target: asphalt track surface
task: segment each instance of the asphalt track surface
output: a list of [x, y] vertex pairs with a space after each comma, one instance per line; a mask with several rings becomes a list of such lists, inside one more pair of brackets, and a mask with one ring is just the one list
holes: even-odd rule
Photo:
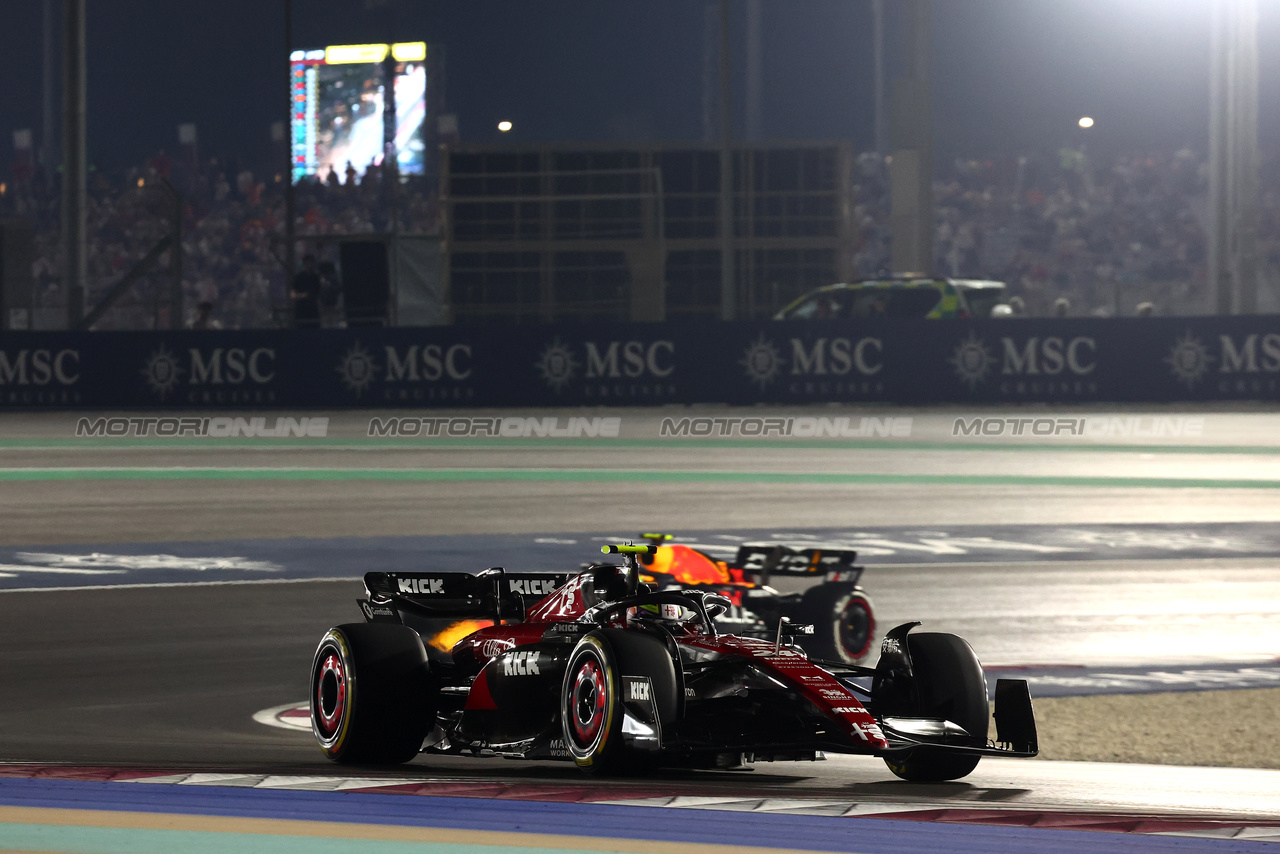
[[[36, 547], [285, 538], [543, 534], [578, 531], [773, 529], [830, 527], [1280, 522], [1280, 417], [1249, 412], [1206, 414], [1205, 438], [1046, 445], [950, 443], [933, 435], [896, 443], [666, 442], [626, 436], [611, 443], [463, 440], [449, 445], [365, 440], [354, 431], [325, 442], [179, 443], [74, 441], [67, 416], [9, 417], [0, 422], [0, 546]], [[330, 774], [307, 735], [259, 726], [254, 712], [305, 697], [306, 663], [323, 628], [355, 618], [358, 581], [293, 582], [0, 593], [0, 649], [4, 650], [3, 760]], [[885, 624], [910, 617], [966, 635], [989, 663], [1273, 661], [1279, 653], [1280, 573], [1268, 556], [1109, 559], [1102, 549], [1095, 561], [872, 565], [865, 578]], [[903, 787], [875, 760], [853, 758], [805, 766], [765, 766], [751, 774], [675, 774], [662, 784], [684, 792], [782, 792], [950, 802], [994, 801], [1087, 809], [1273, 815], [1280, 811], [1280, 777], [1199, 769], [1139, 773], [1103, 766], [985, 761], [965, 782], [941, 787]], [[555, 765], [420, 759], [396, 773], [444, 775], [452, 779], [574, 780], [576, 769]]]

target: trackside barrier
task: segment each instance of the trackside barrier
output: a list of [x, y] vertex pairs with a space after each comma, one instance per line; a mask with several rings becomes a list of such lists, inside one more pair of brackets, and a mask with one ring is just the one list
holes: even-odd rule
[[0, 408], [394, 407], [655, 405], [673, 403], [732, 403], [881, 402], [892, 403], [1135, 402], [1280, 399], [1280, 315], [1250, 317], [846, 322], [636, 323], [495, 327], [440, 327], [302, 331], [57, 332], [5, 333], [0, 337]]

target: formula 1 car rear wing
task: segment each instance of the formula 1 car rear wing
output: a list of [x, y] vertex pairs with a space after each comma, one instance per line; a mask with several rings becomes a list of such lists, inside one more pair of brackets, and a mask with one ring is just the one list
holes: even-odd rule
[[856, 550], [838, 549], [808, 548], [797, 549], [775, 544], [748, 544], [740, 546], [733, 565], [758, 578], [759, 583], [767, 584], [771, 574], [794, 576], [823, 576], [826, 581], [856, 583], [863, 571], [862, 567], [854, 566], [857, 554]]
[[514, 621], [522, 620], [528, 608], [567, 582], [569, 573], [529, 573], [507, 574], [502, 567], [494, 567], [477, 574], [461, 572], [368, 572], [364, 577], [368, 600], [359, 603], [367, 619], [400, 619], [398, 612], [402, 611], [427, 618], [481, 618]]

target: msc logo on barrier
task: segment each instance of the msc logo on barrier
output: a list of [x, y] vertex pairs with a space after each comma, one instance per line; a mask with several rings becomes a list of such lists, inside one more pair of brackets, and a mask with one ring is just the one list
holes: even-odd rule
[[580, 353], [557, 337], [543, 349], [533, 367], [540, 378], [558, 395], [581, 375], [584, 381], [584, 394], [589, 397], [610, 398], [666, 397], [674, 393], [674, 386], [669, 380], [675, 372], [675, 343], [667, 338], [651, 341], [637, 340], [585, 341]]
[[[858, 377], [872, 377], [883, 369], [883, 342], [880, 338], [866, 337], [856, 340], [846, 337], [818, 338], [811, 341], [796, 337], [790, 339], [789, 359], [783, 356], [774, 342], [762, 333], [745, 351], [739, 363], [750, 381], [759, 385], [762, 392], [783, 374], [796, 378], [843, 378], [852, 374]], [[794, 392], [811, 390], [802, 384], [792, 386], [790, 390]]]
[[275, 400], [274, 392], [267, 387], [275, 378], [276, 351], [272, 348], [221, 348], [188, 348], [185, 364], [181, 357], [162, 344], [149, 355], [140, 371], [152, 393], [162, 400], [180, 386], [187, 386], [186, 401], [193, 403], [214, 402], [223, 403], [268, 402]]
[[464, 383], [472, 378], [472, 347], [467, 344], [415, 344], [405, 347], [385, 345], [383, 362], [379, 363], [376, 357], [358, 339], [345, 352], [336, 369], [341, 382], [358, 399], [376, 383], [382, 384], [382, 399], [389, 401], [463, 400], [473, 396], [472, 388], [455, 385], [440, 387], [440, 382]]
[[[1012, 379], [1001, 383], [1000, 391], [1018, 393], [1030, 390], [1034, 392], [1079, 393], [1084, 387], [1070, 381], [1091, 375], [1097, 367], [1097, 345], [1095, 339], [1085, 336], [1077, 336], [1069, 339], [1057, 336], [1016, 338], [1005, 336], [1000, 338], [1001, 345], [1000, 356], [994, 354], [982, 337], [972, 330], [965, 339], [961, 340], [948, 360], [959, 380], [975, 390], [980, 383], [985, 383], [998, 364], [1000, 376]], [[1028, 384], [1019, 380], [1026, 378], [1047, 378], [1050, 382]], [[1064, 380], [1051, 382], [1060, 376]]]
[[80, 395], [74, 388], [80, 380], [80, 352], [75, 349], [23, 349], [15, 351], [0, 349], [0, 402], [43, 404], [79, 402]]
[[42, 386], [52, 383], [65, 386], [73, 385], [78, 381], [80, 356], [78, 350], [66, 349], [54, 351], [48, 349], [22, 350], [16, 352], [0, 350], [0, 385], [10, 386], [14, 385], [23, 386], [33, 385]]
[[1190, 391], [1209, 371], [1213, 358], [1199, 338], [1188, 332], [1174, 343], [1164, 360], [1169, 366], [1176, 380], [1185, 384]]
[[1213, 367], [1216, 363], [1218, 375], [1246, 375], [1228, 383], [1218, 383], [1221, 391], [1249, 391], [1274, 390], [1275, 380], [1250, 375], [1280, 373], [1280, 333], [1252, 333], [1242, 338], [1226, 334], [1220, 334], [1218, 356], [1210, 355], [1210, 348], [1188, 330], [1185, 334], [1174, 343], [1164, 361], [1168, 365], [1175, 379], [1192, 389], [1209, 374], [1215, 372]]

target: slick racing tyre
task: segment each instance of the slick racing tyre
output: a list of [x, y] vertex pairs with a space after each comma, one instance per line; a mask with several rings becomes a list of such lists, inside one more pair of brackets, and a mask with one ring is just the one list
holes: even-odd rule
[[426, 653], [420, 638], [412, 629], [398, 625], [367, 623], [341, 625], [329, 630], [320, 641], [313, 660], [310, 682], [310, 708], [313, 733], [327, 758], [340, 763], [401, 764], [414, 758], [435, 723], [438, 689], [428, 667]]
[[560, 706], [563, 734], [569, 753], [580, 768], [591, 774], [607, 774], [619, 770], [623, 751], [622, 737], [623, 705], [621, 694], [622, 684], [612, 646], [603, 632], [590, 632], [580, 640], [569, 659], [562, 686]]
[[[990, 714], [983, 668], [969, 644], [959, 636], [943, 633], [912, 633], [906, 637], [920, 703], [913, 716], [941, 718], [960, 725], [971, 735], [975, 746], [986, 745]], [[981, 757], [940, 749], [918, 748], [902, 757], [885, 757], [886, 766], [897, 776], [909, 781], [932, 782], [959, 779], [971, 773]]]
[[848, 586], [822, 583], [805, 591], [795, 617], [800, 623], [814, 625], [814, 635], [810, 638], [803, 638], [800, 643], [810, 655], [817, 658], [852, 665], [863, 661], [870, 652], [875, 632], [874, 610], [870, 599], [862, 590]]

